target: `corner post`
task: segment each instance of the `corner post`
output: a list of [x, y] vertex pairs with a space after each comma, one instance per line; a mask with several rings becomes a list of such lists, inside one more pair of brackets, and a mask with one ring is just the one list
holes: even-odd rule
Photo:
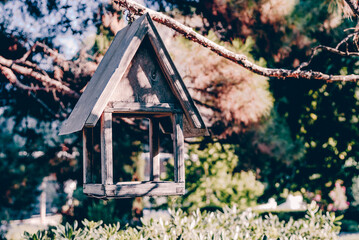
[[92, 180], [93, 170], [93, 151], [92, 153], [93, 145], [93, 129], [91, 128], [85, 128], [87, 127], [83, 128], [83, 184], [92, 183], [93, 179]]
[[160, 179], [160, 163], [159, 148], [160, 144], [159, 137], [159, 120], [156, 118], [150, 118], [149, 125], [149, 137], [150, 157], [150, 181], [159, 181]]
[[183, 114], [174, 114], [173, 116], [172, 114], [173, 132], [173, 144], [174, 166], [174, 180], [175, 182], [184, 183], [185, 181], [185, 173], [184, 152], [184, 145], [183, 124]]
[[101, 174], [102, 184], [105, 185], [112, 185], [113, 183], [113, 158], [112, 137], [112, 113], [110, 112], [103, 112], [101, 116], [101, 170]]

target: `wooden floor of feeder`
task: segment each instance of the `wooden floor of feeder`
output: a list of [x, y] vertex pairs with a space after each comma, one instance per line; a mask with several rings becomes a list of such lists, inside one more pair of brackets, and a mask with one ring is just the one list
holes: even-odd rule
[[183, 195], [185, 192], [185, 183], [180, 183], [165, 181], [147, 181], [143, 182], [122, 182], [115, 184], [106, 185], [102, 184], [84, 184], [83, 192], [88, 195], [109, 198], [128, 198], [146, 196], [155, 196], [178, 195]]

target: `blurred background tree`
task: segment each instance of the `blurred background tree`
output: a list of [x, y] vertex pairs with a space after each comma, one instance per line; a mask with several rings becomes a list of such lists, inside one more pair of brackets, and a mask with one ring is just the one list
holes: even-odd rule
[[[352, 184], [352, 178], [358, 174], [356, 150], [358, 133], [356, 124], [357, 114], [357, 83], [329, 83], [299, 79], [289, 79], [285, 81], [273, 78], [269, 80], [270, 91], [275, 99], [271, 115], [264, 113], [261, 121], [250, 121], [249, 127], [239, 134], [232, 134], [224, 138], [232, 143], [242, 143], [240, 139], [246, 139], [246, 144], [237, 150], [241, 160], [238, 167], [242, 169], [252, 169], [259, 172], [258, 176], [267, 184], [265, 196], [277, 195], [286, 188], [292, 191], [320, 191], [323, 197], [329, 201], [329, 193], [333, 188], [337, 179], [342, 179], [349, 189]], [[193, 26], [203, 34], [210, 34], [212, 30], [221, 40], [232, 44], [238, 41], [243, 43], [252, 38], [254, 43], [248, 51], [255, 60], [264, 59], [266, 67], [289, 68], [298, 67], [301, 62], [307, 61], [313, 47], [318, 45], [335, 46], [347, 35], [346, 31], [355, 24], [352, 19], [346, 18], [350, 11], [343, 1], [293, 1], [271, 0], [238, 2], [229, 0], [225, 1], [154, 1], [163, 10], [172, 11], [173, 16], [184, 15], [190, 18], [199, 15], [204, 23]], [[309, 69], [336, 74], [357, 74], [357, 58], [347, 58], [322, 52], [310, 62]], [[349, 43], [349, 50], [355, 49], [356, 39]]]
[[[357, 83], [329, 83], [299, 79], [268, 79], [252, 73], [179, 36], [166, 27], [158, 26], [168, 48], [212, 134], [212, 138], [205, 138], [201, 146], [189, 146], [189, 154], [203, 155], [198, 167], [189, 166], [187, 174], [191, 190], [182, 203], [188, 207], [195, 206], [192, 198], [202, 197], [197, 206], [204, 207], [208, 203], [221, 206], [223, 202], [240, 202], [242, 194], [249, 189], [237, 189], [245, 177], [259, 185], [258, 180], [264, 185], [264, 192], [258, 191], [244, 205], [251, 205], [262, 194], [261, 200], [265, 201], [270, 197], [280, 198], [280, 194], [286, 189], [293, 192], [300, 191], [309, 198], [319, 192], [323, 204], [331, 203], [330, 192], [339, 178], [347, 189], [349, 203], [357, 199], [357, 184], [351, 192], [352, 180], [358, 173], [358, 87]], [[45, 176], [55, 174], [60, 184], [71, 178], [82, 183], [81, 164], [81, 137], [78, 133], [61, 138], [57, 136], [58, 127], [68, 115], [96, 68], [116, 32], [126, 25], [121, 14], [105, 1], [9, 0], [0, 2], [0, 79], [0, 171], [3, 182], [0, 186], [1, 197], [0, 212], [8, 219], [26, 217], [24, 209], [30, 210], [38, 193], [37, 187]], [[309, 58], [312, 48], [318, 45], [335, 46], [346, 36], [346, 29], [356, 26], [353, 20], [344, 16], [349, 11], [336, 1], [266, 0], [234, 1], [147, 0], [145, 4], [168, 14], [192, 27], [212, 40], [233, 51], [242, 53], [261, 66], [294, 69]], [[80, 188], [74, 196], [80, 200], [79, 205], [67, 213], [70, 218], [108, 219], [108, 221], [141, 216], [141, 208], [131, 200], [104, 202], [82, 197]], [[124, 150], [119, 167], [123, 180], [133, 180], [134, 175], [140, 179], [138, 171], [140, 163], [135, 156], [142, 149], [138, 142], [145, 142], [138, 123], [119, 122], [117, 133], [125, 138], [118, 142], [118, 149]], [[312, 60], [307, 68], [332, 74], [358, 74], [356, 57], [342, 57], [322, 51]], [[227, 189], [223, 189], [220, 181], [211, 181], [207, 187], [203, 178], [214, 179], [224, 173], [233, 184]], [[217, 171], [204, 171], [218, 164], [225, 164]], [[349, 43], [349, 49], [355, 51], [356, 39]], [[203, 189], [210, 189], [212, 197], [206, 198]], [[220, 158], [210, 156], [212, 151], [216, 151]], [[201, 175], [191, 176], [198, 171]], [[249, 172], [247, 177], [241, 171]]]

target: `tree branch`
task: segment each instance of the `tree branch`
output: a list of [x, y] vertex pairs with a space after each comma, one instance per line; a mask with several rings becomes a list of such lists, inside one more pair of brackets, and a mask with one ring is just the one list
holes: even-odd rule
[[65, 58], [64, 56], [60, 54], [55, 50], [52, 49], [45, 44], [40, 42], [37, 42], [35, 43], [36, 47], [39, 47], [43, 49], [43, 52], [53, 58], [54, 62], [60, 66], [65, 70], [63, 71], [68, 71], [69, 69], [69, 63]]
[[342, 56], [359, 56], [359, 52], [354, 52], [344, 51], [346, 52], [336, 49], [338, 48], [333, 48], [326, 46], [320, 45], [316, 47], [315, 46], [314, 50], [318, 50], [321, 49], [326, 51], [329, 52]]
[[347, 44], [350, 38], [354, 37], [358, 35], [358, 32], [353, 32], [355, 33], [352, 33], [346, 36], [343, 40], [339, 42], [335, 48], [335, 49], [339, 49], [340, 46], [345, 43]]
[[12, 85], [16, 86], [21, 89], [29, 91], [47, 90], [45, 88], [41, 88], [37, 86], [28, 86], [20, 82], [16, 76], [11, 69], [6, 67], [2, 65], [0, 65], [0, 70], [3, 75], [7, 78]]
[[[38, 81], [39, 81], [46, 87], [52, 87], [57, 89], [61, 92], [70, 96], [71, 97], [75, 98], [79, 98], [79, 94], [62, 83], [61, 82], [51, 78], [47, 75], [37, 72], [30, 68], [17, 64], [15, 61], [7, 59], [1, 56], [0, 57], [0, 63], [2, 66], [7, 68], [16, 73], [31, 77]], [[9, 72], [4, 68], [0, 69], [4, 75]]]
[[357, 0], [345, 0], [345, 1], [351, 9], [355, 15], [359, 17], [359, 8]]
[[[129, 10], [136, 15], [142, 15], [148, 12], [153, 20], [166, 26], [173, 29], [184, 36], [188, 39], [197, 43], [209, 49], [219, 55], [227, 59], [240, 65], [250, 71], [267, 77], [286, 78], [302, 78], [312, 80], [324, 80], [330, 82], [337, 81], [341, 81], [345, 82], [350, 81], [359, 81], [359, 75], [331, 75], [315, 71], [302, 70], [299, 68], [294, 70], [273, 68], [267, 68], [259, 66], [253, 63], [243, 54], [239, 54], [232, 52], [208, 39], [195, 31], [191, 28], [184, 25], [170, 17], [147, 8], [131, 0], [111, 0], [115, 5]], [[352, 0], [346, 0], [347, 2]]]

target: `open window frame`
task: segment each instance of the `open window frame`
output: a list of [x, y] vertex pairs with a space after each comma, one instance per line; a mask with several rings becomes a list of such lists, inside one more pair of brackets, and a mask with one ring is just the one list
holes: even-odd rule
[[[93, 183], [92, 178], [95, 171], [93, 161], [93, 155], [90, 150], [93, 139], [93, 128], [85, 127], [83, 130], [83, 189], [84, 193], [92, 197], [105, 198], [128, 198], [146, 196], [184, 195], [185, 191], [184, 147], [183, 122], [183, 111], [171, 104], [131, 103], [113, 102], [108, 104], [101, 116], [100, 127], [101, 169], [101, 183]], [[113, 120], [112, 116], [114, 113], [123, 115], [123, 117], [149, 118], [149, 143], [150, 157], [149, 161], [150, 165], [150, 177], [149, 181], [133, 182], [120, 182], [114, 183], [113, 178], [113, 150], [112, 127]], [[168, 133], [172, 135], [174, 164], [174, 181], [160, 181], [160, 160], [159, 156], [160, 140], [160, 131]]]

